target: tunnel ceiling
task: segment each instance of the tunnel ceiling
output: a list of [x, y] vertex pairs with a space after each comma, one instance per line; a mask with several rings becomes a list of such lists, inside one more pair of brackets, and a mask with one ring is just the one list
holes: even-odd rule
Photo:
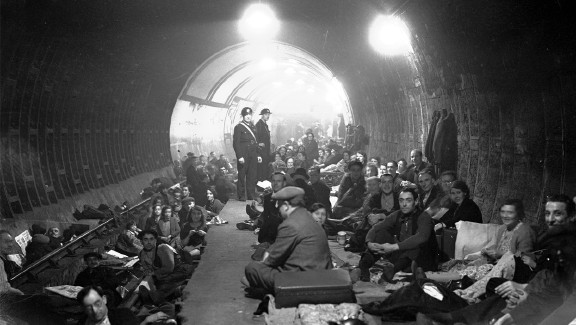
[[[574, 1], [458, 0], [290, 0], [264, 1], [272, 6], [283, 25], [276, 41], [296, 47], [319, 59], [342, 84], [347, 92], [355, 122], [365, 125], [370, 139], [368, 151], [390, 158], [407, 157], [411, 148], [424, 147], [432, 112], [444, 108], [454, 113], [459, 126], [459, 175], [469, 183], [480, 208], [490, 216], [504, 197], [524, 197], [530, 215], [536, 215], [547, 192], [575, 190], [574, 149], [574, 126], [576, 46]], [[164, 167], [170, 159], [169, 129], [172, 111], [190, 76], [216, 53], [242, 42], [235, 24], [250, 1], [201, 0], [26, 0], [1, 0], [1, 102], [0, 113], [2, 185], [0, 192], [2, 214], [10, 218], [38, 211], [94, 189], [106, 187]], [[406, 21], [413, 38], [414, 53], [401, 57], [384, 57], [375, 53], [366, 42], [369, 23], [380, 13], [394, 13]], [[235, 77], [206, 81], [193, 96], [223, 102], [230, 86], [216, 87], [218, 80], [243, 80], [245, 86], [236, 91], [243, 96], [272, 101], [266, 94], [271, 86], [266, 73], [239, 74]], [[243, 65], [241, 60], [230, 63], [230, 69]]]

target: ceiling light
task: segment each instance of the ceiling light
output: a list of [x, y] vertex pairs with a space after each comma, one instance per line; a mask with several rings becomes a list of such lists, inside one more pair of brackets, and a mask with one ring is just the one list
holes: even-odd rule
[[393, 16], [378, 15], [372, 24], [369, 30], [369, 44], [379, 53], [385, 55], [397, 55], [412, 52], [411, 41], [411, 35], [405, 23], [400, 18]]
[[280, 23], [271, 8], [267, 5], [259, 3], [257, 4], [253, 4], [247, 8], [239, 22], [238, 28], [240, 33], [246, 40], [253, 41], [257, 41], [270, 40], [274, 38], [278, 32], [280, 27]]

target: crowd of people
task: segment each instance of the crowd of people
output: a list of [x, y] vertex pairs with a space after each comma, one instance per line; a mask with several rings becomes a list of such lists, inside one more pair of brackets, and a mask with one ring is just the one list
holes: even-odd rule
[[[141, 303], [148, 309], [135, 316], [129, 309], [119, 308], [122, 298], [122, 283], [118, 272], [103, 264], [103, 256], [96, 252], [89, 252], [82, 257], [86, 268], [77, 275], [73, 285], [83, 287], [77, 298], [78, 302], [85, 307], [85, 317], [79, 324], [149, 324], [153, 323], [176, 324], [176, 312], [174, 301], [180, 297], [185, 284], [190, 277], [207, 243], [205, 238], [210, 226], [229, 223], [218, 216], [229, 198], [228, 194], [221, 196], [215, 188], [224, 187], [223, 193], [230, 189], [234, 192], [232, 179], [234, 170], [223, 155], [218, 158], [212, 152], [210, 161], [189, 153], [182, 165], [187, 167], [188, 181], [180, 186], [170, 187], [167, 180], [157, 178], [151, 181], [150, 187], [142, 192], [144, 198], [149, 198], [147, 213], [138, 218], [127, 220], [119, 234], [114, 247], [115, 251], [130, 257], [138, 257], [135, 272], [147, 280], [147, 286], [142, 285], [137, 288]], [[10, 233], [3, 230], [0, 234], [1, 261], [0, 266], [0, 299], [2, 306], [0, 313], [15, 321], [27, 320], [34, 324], [42, 322], [46, 324], [59, 323], [63, 319], [54, 311], [71, 302], [62, 301], [45, 295], [27, 294], [11, 286], [8, 280], [23, 269], [14, 262], [6, 257], [14, 252], [14, 239]], [[75, 237], [64, 239], [56, 226], [47, 230], [38, 225], [33, 225], [30, 231], [32, 238], [27, 247], [25, 266], [29, 265]], [[96, 209], [89, 208], [90, 214], [104, 213]], [[36, 312], [30, 312], [36, 307]]]
[[[245, 201], [248, 219], [235, 225], [240, 230], [251, 230], [257, 235], [259, 244], [246, 268], [242, 282], [246, 287], [247, 296], [261, 297], [274, 292], [274, 278], [279, 273], [330, 269], [334, 267], [328, 241], [345, 232], [344, 250], [360, 254], [359, 267], [349, 269], [353, 281], [373, 282], [370, 271], [379, 260], [387, 259], [377, 283], [390, 283], [399, 271], [411, 273], [415, 279], [426, 278], [425, 272], [438, 270], [440, 264], [448, 260], [439, 247], [437, 238], [461, 221], [479, 224], [492, 220], [491, 216], [484, 216], [472, 197], [468, 186], [454, 171], [445, 170], [437, 174], [438, 168], [424, 161], [422, 151], [416, 148], [410, 152], [410, 165], [404, 158], [386, 159], [378, 156], [368, 157], [357, 140], [347, 143], [337, 139], [317, 141], [313, 129], [305, 130], [301, 138], [288, 140], [287, 144], [276, 147], [271, 144], [267, 122], [272, 114], [268, 108], [260, 111], [261, 118], [255, 126], [252, 122], [252, 108], [243, 108], [242, 120], [234, 129], [235, 167], [224, 156], [187, 154], [184, 161], [175, 162], [175, 174], [185, 176], [186, 184], [172, 189], [157, 178], [145, 192], [151, 198], [147, 217], [127, 222], [118, 239], [115, 250], [129, 256], [138, 256], [142, 271], [152, 279], [148, 287], [139, 287], [141, 299], [158, 309], [139, 318], [126, 311], [114, 309], [122, 299], [117, 290], [119, 280], [101, 263], [102, 255], [90, 252], [84, 256], [87, 268], [78, 275], [75, 284], [84, 287], [77, 299], [86, 309], [87, 325], [107, 319], [110, 324], [141, 323], [172, 320], [175, 314], [173, 300], [182, 294], [183, 285], [190, 276], [203, 251], [209, 226], [228, 223], [219, 216], [229, 198]], [[502, 226], [498, 231], [495, 244], [465, 257], [464, 266], [489, 270], [471, 284], [452, 291], [469, 306], [449, 313], [418, 314], [418, 324], [488, 323], [503, 324], [561, 324], [573, 319], [576, 283], [576, 210], [574, 200], [561, 194], [548, 197], [545, 206], [546, 229], [540, 229], [526, 222], [523, 201], [512, 198], [505, 200], [498, 210]], [[0, 294], [13, 298], [23, 295], [6, 281], [18, 270], [5, 257], [11, 249], [12, 237], [7, 231], [0, 231]], [[31, 245], [35, 251], [62, 245], [58, 230], [35, 229]], [[270, 188], [257, 188], [256, 180], [270, 180]]]

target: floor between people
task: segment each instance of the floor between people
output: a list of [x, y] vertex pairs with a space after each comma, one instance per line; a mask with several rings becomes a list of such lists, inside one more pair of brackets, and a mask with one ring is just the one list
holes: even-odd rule
[[[240, 280], [244, 273], [244, 267], [251, 260], [250, 256], [255, 250], [251, 247], [257, 242], [257, 238], [252, 231], [243, 231], [236, 229], [235, 224], [248, 218], [245, 212], [246, 202], [230, 200], [220, 214], [221, 218], [230, 222], [226, 225], [212, 226], [207, 235], [208, 244], [198, 267], [190, 279], [184, 292], [182, 312], [178, 315], [183, 316], [183, 324], [187, 325], [220, 324], [265, 324], [264, 317], [254, 317], [253, 313], [257, 308], [260, 300], [246, 298]], [[355, 289], [359, 302], [365, 302], [375, 300], [376, 296], [382, 296], [382, 289], [366, 283], [355, 284]], [[346, 261], [353, 259], [348, 252], [344, 251], [336, 242], [330, 241], [330, 248], [335, 255]], [[382, 324], [378, 317], [367, 315], [368, 324], [373, 325]]]
[[216, 324], [246, 324], [265, 323], [263, 317], [253, 319], [253, 313], [257, 308], [260, 301], [246, 298], [240, 280], [244, 274], [244, 268], [249, 261], [253, 250], [251, 246], [257, 241], [257, 237], [251, 231], [240, 231], [236, 229], [235, 224], [249, 218], [245, 212], [246, 202], [230, 200], [219, 215], [223, 219], [229, 221], [227, 225], [212, 226], [207, 235], [207, 246], [199, 265], [190, 279], [184, 292], [183, 307], [180, 314], [184, 319], [183, 324], [189, 325]]

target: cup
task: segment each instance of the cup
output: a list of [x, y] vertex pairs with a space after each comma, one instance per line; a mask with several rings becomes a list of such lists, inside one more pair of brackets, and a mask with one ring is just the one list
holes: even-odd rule
[[341, 231], [337, 233], [337, 237], [336, 238], [338, 243], [343, 246], [346, 244], [347, 235], [346, 232], [342, 231]]
[[379, 284], [378, 283], [381, 278], [383, 273], [383, 269], [374, 267], [369, 269], [370, 275], [370, 282], [375, 284]]

